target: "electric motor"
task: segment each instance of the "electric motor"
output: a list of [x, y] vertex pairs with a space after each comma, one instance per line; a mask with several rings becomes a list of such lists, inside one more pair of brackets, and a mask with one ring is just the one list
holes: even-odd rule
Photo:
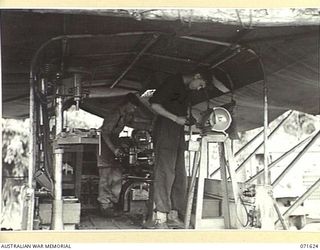
[[224, 132], [230, 127], [232, 120], [230, 113], [225, 108], [221, 107], [215, 107], [209, 109], [203, 113], [202, 114], [200, 125], [201, 129], [205, 131], [209, 131]]

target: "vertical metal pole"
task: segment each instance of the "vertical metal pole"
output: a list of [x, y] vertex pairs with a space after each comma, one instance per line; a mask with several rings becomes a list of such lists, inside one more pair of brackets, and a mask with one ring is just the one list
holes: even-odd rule
[[[41, 138], [38, 147], [38, 153], [36, 161], [38, 162], [40, 168], [43, 168], [41, 167], [45, 166], [45, 149], [46, 151], [44, 144], [45, 139], [44, 141], [45, 134], [44, 117], [42, 105], [40, 103], [39, 107], [35, 107], [37, 108], [37, 112], [39, 116], [38, 119], [38, 136], [40, 135]], [[40, 81], [40, 88], [41, 94], [44, 94], [45, 79], [43, 77]]]
[[[45, 78], [41, 78], [41, 87], [40, 85], [41, 94], [46, 95], [46, 80]], [[40, 106], [40, 113], [39, 118], [40, 126], [43, 126], [44, 124], [43, 110]]]
[[33, 220], [34, 204], [33, 195], [34, 185], [33, 176], [35, 171], [36, 159], [36, 126], [35, 103], [35, 94], [34, 77], [32, 73], [30, 73], [30, 90], [29, 111], [30, 129], [29, 146], [29, 157], [28, 180], [28, 186], [29, 188], [30, 198], [28, 201], [28, 207], [27, 230], [32, 230], [33, 228]]
[[63, 108], [62, 97], [57, 97], [56, 102], [56, 107], [55, 111], [56, 119], [56, 136], [57, 136], [62, 132], [63, 128]]
[[270, 183], [268, 163], [269, 156], [268, 145], [268, 129], [269, 131], [268, 124], [268, 90], [267, 86], [266, 79], [264, 79], [263, 83], [264, 105], [264, 171], [264, 183], [265, 185], [269, 185], [272, 183]]
[[274, 209], [273, 205], [273, 201], [271, 197], [272, 186], [271, 185], [270, 174], [268, 164], [269, 157], [268, 144], [268, 129], [269, 131], [268, 122], [268, 89], [266, 76], [264, 66], [261, 58], [259, 58], [260, 64], [262, 68], [264, 80], [263, 78], [263, 91], [264, 113], [264, 192], [265, 198], [261, 207], [261, 228], [265, 230], [274, 230], [273, 218], [272, 217]]
[[[62, 169], [63, 161], [62, 163], [63, 157], [63, 149], [57, 147], [54, 152], [54, 157], [55, 161], [54, 168], [54, 196], [52, 206], [52, 211], [51, 230], [63, 230], [63, 211], [62, 188]], [[63, 115], [62, 98], [57, 96], [56, 103], [56, 107], [55, 111], [56, 119], [56, 138], [62, 132], [63, 126]]]
[[[188, 174], [190, 177], [192, 172], [191, 167], [191, 152], [192, 151], [188, 150], [188, 157], [189, 163]], [[189, 128], [189, 142], [191, 142], [192, 138], [192, 126], [190, 123]], [[190, 103], [188, 110], [188, 116], [191, 117], [192, 115], [191, 105]], [[195, 158], [195, 153], [194, 156]], [[194, 165], [193, 167], [195, 167]]]
[[81, 75], [79, 73], [75, 73], [73, 78], [74, 84], [74, 100], [76, 103], [76, 109], [78, 112], [79, 108], [81, 99], [81, 91], [82, 93], [81, 86]]

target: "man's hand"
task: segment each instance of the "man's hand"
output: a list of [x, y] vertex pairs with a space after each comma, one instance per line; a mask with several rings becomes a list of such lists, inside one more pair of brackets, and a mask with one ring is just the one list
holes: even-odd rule
[[116, 148], [114, 151], [114, 153], [116, 157], [120, 157], [124, 155], [124, 153], [120, 148]]
[[174, 121], [178, 124], [181, 125], [185, 125], [187, 121], [187, 118], [182, 116], [177, 116]]
[[181, 116], [177, 116], [174, 114], [166, 110], [161, 104], [153, 103], [151, 106], [154, 111], [158, 114], [162, 115], [162, 116], [167, 118], [171, 120], [180, 125], [185, 125], [186, 121], [187, 121], [186, 117]]
[[187, 118], [187, 120], [185, 124], [185, 125], [190, 126], [194, 125], [198, 122], [197, 121], [193, 116], [189, 116], [191, 117]]

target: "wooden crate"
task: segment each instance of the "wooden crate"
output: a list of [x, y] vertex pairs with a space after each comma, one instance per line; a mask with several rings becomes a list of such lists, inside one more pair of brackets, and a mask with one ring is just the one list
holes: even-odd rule
[[221, 216], [222, 213], [221, 208], [221, 200], [217, 199], [208, 198], [204, 198], [203, 201], [203, 205], [202, 218], [210, 218], [217, 217]]
[[[77, 202], [73, 203], [68, 202], [64, 202], [63, 209], [63, 220], [64, 224], [79, 224], [80, 222], [80, 215], [81, 207], [80, 203]], [[42, 224], [51, 224], [51, 222], [52, 204], [46, 203], [43, 203], [39, 204], [39, 214], [41, 221]]]
[[[224, 229], [224, 224], [222, 206], [222, 193], [221, 180], [211, 179], [205, 179], [204, 190], [203, 206], [202, 215], [201, 229]], [[237, 227], [237, 216], [236, 209], [234, 201], [234, 198], [231, 181], [228, 181], [227, 188], [228, 188], [229, 198], [231, 225], [232, 229]], [[238, 187], [240, 191], [244, 187], [244, 183], [238, 183]], [[196, 197], [195, 195], [193, 205], [193, 211], [195, 211]], [[191, 225], [194, 225], [194, 219], [191, 220]], [[247, 218], [240, 217], [244, 220]], [[194, 216], [192, 214], [192, 219]]]
[[[205, 194], [207, 194], [218, 197], [222, 197], [222, 193], [221, 180], [211, 179], [205, 179], [204, 190]], [[229, 198], [232, 199], [234, 199], [232, 185], [231, 181], [228, 181], [227, 185], [227, 189], [229, 194]], [[238, 186], [240, 192], [243, 189], [244, 185], [243, 183], [238, 183]]]

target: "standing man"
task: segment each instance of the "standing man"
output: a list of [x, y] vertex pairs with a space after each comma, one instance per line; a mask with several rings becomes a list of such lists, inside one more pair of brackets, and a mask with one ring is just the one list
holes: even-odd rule
[[180, 218], [183, 218], [185, 214], [187, 186], [187, 181], [184, 161], [185, 141], [184, 126], [187, 121], [187, 113], [190, 102], [190, 90], [199, 90], [205, 87], [207, 82], [211, 81], [212, 77], [209, 71], [200, 67], [191, 74], [185, 75], [178, 74], [168, 77], [161, 86], [157, 89], [149, 101], [153, 110], [158, 114], [154, 126], [153, 132], [155, 148], [154, 196], [154, 200], [156, 212], [156, 218], [153, 224], [150, 228], [163, 229], [168, 228], [167, 221], [168, 213], [172, 214], [172, 210], [177, 211]]
[[101, 127], [101, 154], [97, 153], [97, 163], [99, 170], [99, 181], [98, 200], [100, 207], [100, 211], [106, 216], [110, 216], [114, 215], [115, 206], [118, 202], [122, 185], [122, 172], [120, 163], [114, 158], [121, 156], [123, 153], [119, 147], [119, 135], [125, 125], [133, 121], [133, 113], [139, 105], [139, 99], [133, 94], [128, 94], [126, 97], [126, 103], [112, 112], [106, 117], [105, 116], [103, 124]]

